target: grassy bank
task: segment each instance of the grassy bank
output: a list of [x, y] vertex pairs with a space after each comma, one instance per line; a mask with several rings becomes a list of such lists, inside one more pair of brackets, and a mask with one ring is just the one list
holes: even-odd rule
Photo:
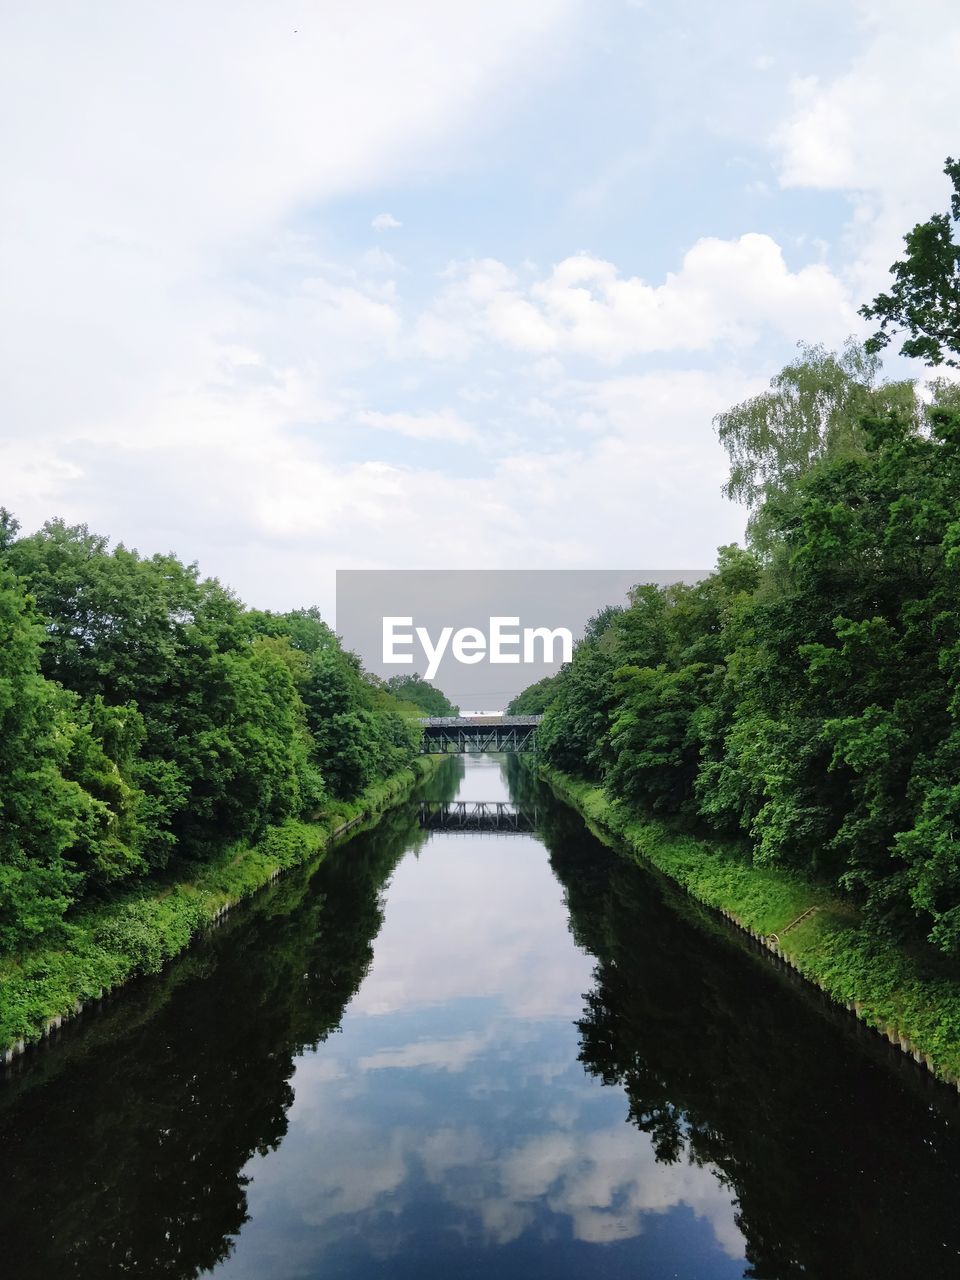
[[182, 878], [143, 884], [115, 901], [82, 909], [67, 920], [57, 941], [0, 962], [0, 1055], [9, 1056], [81, 1010], [86, 1001], [95, 1000], [135, 976], [159, 971], [166, 961], [186, 948], [193, 937], [230, 907], [264, 887], [284, 871], [317, 856], [346, 827], [380, 813], [406, 796], [416, 783], [435, 768], [441, 757], [420, 757], [410, 767], [369, 788], [354, 801], [333, 803], [313, 823], [290, 821], [270, 829], [256, 846], [235, 845], [224, 850], [218, 858], [185, 870]]
[[866, 930], [854, 907], [827, 894], [820, 886], [784, 869], [754, 867], [744, 851], [731, 844], [699, 838], [612, 801], [601, 788], [544, 766], [540, 771], [556, 793], [580, 812], [600, 837], [613, 837], [617, 847], [669, 876], [700, 902], [727, 914], [739, 925], [768, 942], [804, 976], [925, 1064], [939, 1077], [952, 1082], [960, 1081], [960, 970], [956, 963], [924, 946], [906, 948]]

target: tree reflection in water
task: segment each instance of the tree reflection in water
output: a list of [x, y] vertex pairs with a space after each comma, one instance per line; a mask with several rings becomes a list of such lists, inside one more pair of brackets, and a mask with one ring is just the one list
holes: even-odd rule
[[598, 961], [580, 1026], [582, 1062], [588, 1072], [626, 1091], [629, 1121], [650, 1135], [659, 1161], [711, 1165], [736, 1196], [750, 1267], [746, 1274], [767, 1280], [803, 1277], [957, 1276], [960, 1270], [960, 1134], [956, 1104], [944, 1089], [900, 1075], [881, 1044], [865, 1044], [851, 1023], [832, 1018], [668, 883], [587, 838], [578, 817], [544, 797], [543, 788], [515, 766], [509, 771], [516, 800], [539, 805], [553, 868], [564, 886], [574, 936]]
[[[386, 979], [416, 979], [391, 1014], [362, 1018], [315, 1056], [310, 1051], [333, 1033], [367, 972], [383, 919], [382, 889], [405, 852], [423, 846], [416, 805], [400, 808], [318, 867], [282, 879], [160, 976], [126, 992], [34, 1060], [0, 1092], [0, 1220], [4, 1273], [25, 1280], [134, 1274], [183, 1280], [222, 1264], [256, 1269], [262, 1256], [300, 1257], [303, 1275], [656, 1275], [656, 1258], [683, 1258], [688, 1276], [741, 1274], [741, 1231], [751, 1277], [864, 1280], [891, 1275], [958, 1275], [960, 1148], [951, 1105], [903, 1082], [887, 1063], [657, 878], [606, 850], [513, 759], [504, 765], [513, 801], [538, 810], [554, 873], [563, 887], [574, 939], [597, 963], [576, 1034], [570, 1024], [591, 964], [564, 936], [562, 903], [539, 850], [523, 835], [530, 858], [510, 880], [512, 846], [494, 838], [469, 858], [460, 835], [407, 888], [435, 895], [420, 911], [448, 910], [428, 946], [405, 917], [377, 943]], [[481, 904], [449, 901], [450, 886], [483, 884], [485, 921], [506, 920], [499, 938], [518, 949], [482, 973], [487, 935], [470, 938], [477, 972], [435, 975], [436, 955], [455, 945]], [[464, 764], [453, 759], [421, 795], [441, 802], [457, 795]], [[263, 1216], [250, 1224], [234, 1257], [225, 1262], [251, 1211], [250, 1169], [256, 1169]], [[549, 889], [555, 890], [554, 918], [530, 918]], [[548, 996], [534, 1013], [522, 977]], [[575, 1059], [577, 1033], [583, 1068], [611, 1089], [590, 1087]], [[376, 969], [354, 1007], [376, 998]], [[288, 1134], [295, 1069], [298, 1105]], [[474, 791], [489, 778], [472, 765]]]
[[[295, 1056], [331, 1035], [367, 971], [382, 920], [380, 890], [401, 856], [424, 839], [412, 805], [388, 813], [374, 830], [351, 840], [349, 858], [329, 857], [311, 876], [307, 868], [289, 875], [227, 920], [226, 924], [158, 977], [122, 994], [114, 1006], [75, 1030], [0, 1092], [0, 1227], [4, 1274], [28, 1280], [67, 1275], [95, 1279], [129, 1273], [153, 1277], [190, 1277], [223, 1259], [247, 1217], [245, 1166], [252, 1153], [273, 1150], [285, 1136]], [[455, 766], [432, 784], [438, 800], [456, 793]]]

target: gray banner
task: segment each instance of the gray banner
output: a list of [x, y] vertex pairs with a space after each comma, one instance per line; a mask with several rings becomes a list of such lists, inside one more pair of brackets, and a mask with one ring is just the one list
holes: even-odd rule
[[605, 607], [627, 605], [631, 588], [643, 584], [696, 583], [710, 570], [408, 570], [351, 570], [337, 572], [336, 628], [346, 647], [358, 654], [366, 670], [387, 680], [392, 676], [418, 674], [430, 680], [465, 713], [500, 712], [523, 688], [556, 671], [582, 636], [588, 620]]

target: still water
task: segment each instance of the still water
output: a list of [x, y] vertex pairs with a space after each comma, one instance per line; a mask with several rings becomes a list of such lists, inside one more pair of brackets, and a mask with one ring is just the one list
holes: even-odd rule
[[[16, 1278], [216, 1275], [224, 1280], [395, 1277], [638, 1278], [953, 1277], [960, 1275], [960, 1130], [953, 1100], [912, 1077], [655, 878], [610, 853], [514, 761], [485, 758], [449, 761], [414, 801], [257, 898], [161, 975], [132, 987], [0, 1084], [0, 1269]], [[489, 802], [480, 830], [472, 801]]]

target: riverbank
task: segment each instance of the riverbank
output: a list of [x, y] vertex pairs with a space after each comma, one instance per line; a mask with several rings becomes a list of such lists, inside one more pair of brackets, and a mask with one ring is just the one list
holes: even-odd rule
[[277, 879], [284, 872], [324, 852], [336, 837], [364, 820], [374, 818], [399, 802], [445, 759], [439, 756], [416, 757], [411, 766], [372, 786], [351, 802], [333, 802], [315, 822], [290, 821], [269, 829], [256, 846], [233, 845], [212, 861], [197, 865], [192, 877], [144, 884], [115, 901], [83, 909], [65, 923], [57, 943], [38, 947], [0, 963], [0, 1062], [8, 1062], [95, 1001], [135, 977], [159, 971], [167, 961], [185, 949], [199, 931], [220, 919], [230, 908]]
[[627, 854], [667, 875], [697, 900], [718, 911], [850, 1011], [944, 1081], [960, 1086], [960, 970], [954, 962], [926, 947], [906, 948], [866, 930], [854, 906], [828, 895], [822, 887], [788, 870], [754, 866], [736, 845], [700, 838], [672, 827], [669, 823], [636, 813], [608, 797], [601, 788], [541, 764], [539, 773], [562, 800], [578, 810], [596, 834]]

